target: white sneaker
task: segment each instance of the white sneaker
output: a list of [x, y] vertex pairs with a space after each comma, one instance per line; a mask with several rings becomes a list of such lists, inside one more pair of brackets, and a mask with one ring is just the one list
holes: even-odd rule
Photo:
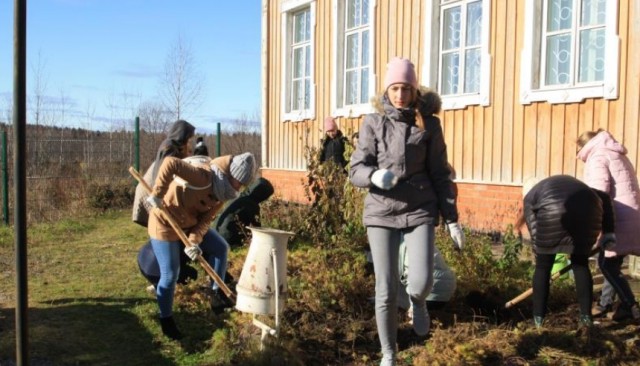
[[395, 355], [383, 354], [383, 356], [380, 363], [380, 366], [396, 366]]
[[425, 336], [429, 333], [430, 329], [430, 317], [426, 306], [426, 302], [424, 302], [417, 306], [414, 302], [412, 305], [412, 318], [413, 328], [415, 332], [418, 336]]
[[156, 293], [156, 289], [154, 285], [150, 285], [146, 287], [145, 290], [149, 293], [153, 295], [157, 294]]

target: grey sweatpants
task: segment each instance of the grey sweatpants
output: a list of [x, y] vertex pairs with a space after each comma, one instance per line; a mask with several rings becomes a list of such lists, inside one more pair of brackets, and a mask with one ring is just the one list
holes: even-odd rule
[[407, 291], [412, 302], [416, 304], [424, 304], [433, 286], [434, 251], [434, 226], [429, 223], [412, 228], [398, 229], [382, 227], [366, 227], [373, 260], [376, 284], [375, 303], [376, 321], [381, 348], [383, 354], [396, 354], [396, 348], [398, 321], [397, 314], [397, 294], [399, 283], [399, 273], [398, 266], [399, 248], [403, 238], [407, 246], [409, 267]]

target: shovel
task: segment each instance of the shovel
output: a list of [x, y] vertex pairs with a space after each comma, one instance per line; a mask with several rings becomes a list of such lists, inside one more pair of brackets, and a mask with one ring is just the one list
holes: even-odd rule
[[[531, 287], [505, 304], [505, 308], [509, 308], [525, 299], [530, 296], [533, 292], [533, 287]], [[558, 271], [553, 274], [550, 279], [550, 283], [556, 280], [564, 274], [571, 270], [571, 264], [567, 265]], [[599, 251], [599, 248], [594, 248], [589, 255], [589, 258]]]
[[[207, 261], [201, 255], [196, 259], [206, 272], [214, 281], [230, 300], [232, 300], [235, 304], [236, 296], [213, 269]], [[182, 229], [173, 218], [168, 210], [164, 207], [160, 207], [153, 210], [159, 210], [165, 219], [177, 234], [185, 246], [190, 247], [191, 243]], [[147, 193], [151, 194], [152, 188], [147, 183], [136, 169], [130, 166], [129, 170], [130, 174], [140, 183]]]

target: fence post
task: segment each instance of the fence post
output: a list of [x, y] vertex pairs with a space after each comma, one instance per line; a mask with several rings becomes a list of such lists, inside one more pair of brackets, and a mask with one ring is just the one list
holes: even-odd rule
[[135, 149], [134, 156], [134, 166], [137, 171], [140, 171], [140, 147], [139, 120], [139, 116], [136, 116], [135, 120], [134, 135], [134, 145]]
[[220, 157], [221, 155], [221, 148], [220, 144], [221, 140], [221, 124], [219, 121], [217, 124], [216, 144], [216, 157]]
[[2, 130], [2, 150], [1, 154], [2, 164], [2, 202], [3, 222], [6, 227], [9, 223], [9, 213], [8, 190], [8, 179], [7, 156], [7, 135], [6, 130]]

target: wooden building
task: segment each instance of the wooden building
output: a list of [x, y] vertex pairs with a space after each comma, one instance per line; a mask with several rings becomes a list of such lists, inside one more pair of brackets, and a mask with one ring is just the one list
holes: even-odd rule
[[582, 178], [583, 163], [577, 160], [575, 140], [583, 131], [605, 128], [627, 147], [630, 159], [637, 166], [640, 158], [638, 154], [640, 94], [640, 0], [262, 0], [262, 90], [263, 175], [274, 183], [277, 195], [290, 200], [304, 201], [302, 182], [305, 171], [304, 147], [318, 146], [323, 134], [323, 118], [334, 116], [346, 136], [357, 130], [363, 115], [372, 111], [369, 99], [380, 91], [386, 64], [394, 55], [409, 58], [416, 66], [420, 83], [439, 92], [443, 100], [443, 110], [440, 115], [451, 163], [456, 171], [461, 222], [472, 229], [503, 231], [514, 220], [521, 203], [521, 185], [528, 177], [566, 174]]

